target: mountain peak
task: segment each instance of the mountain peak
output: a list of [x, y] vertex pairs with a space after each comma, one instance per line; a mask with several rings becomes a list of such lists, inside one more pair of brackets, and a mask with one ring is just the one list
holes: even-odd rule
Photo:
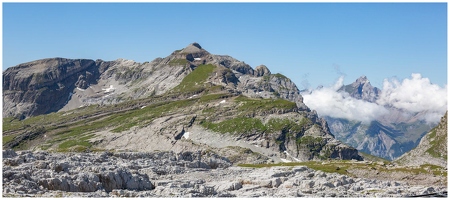
[[342, 90], [350, 94], [352, 97], [370, 102], [375, 102], [378, 97], [378, 95], [380, 91], [378, 88], [374, 87], [370, 84], [370, 82], [367, 77], [363, 75], [363, 76], [359, 77], [356, 81], [349, 85], [345, 85], [339, 89]]
[[358, 84], [362, 84], [369, 83], [370, 82], [366, 76], [364, 75], [360, 77], [354, 82]]
[[190, 44], [180, 52], [184, 53], [194, 53], [201, 52], [203, 50], [201, 46], [197, 43], [195, 42]]
[[364, 75], [360, 77], [357, 80], [351, 84], [353, 87], [358, 88], [358, 87], [362, 89], [363, 87], [365, 91], [366, 90], [373, 90], [374, 88], [370, 83], [369, 79]]
[[201, 45], [195, 42], [193, 43], [192, 43], [188, 46], [194, 46], [200, 49], [202, 49], [202, 47], [200, 46]]

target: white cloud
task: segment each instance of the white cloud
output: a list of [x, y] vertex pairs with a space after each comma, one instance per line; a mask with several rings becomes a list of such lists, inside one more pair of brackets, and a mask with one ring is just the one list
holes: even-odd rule
[[335, 118], [344, 118], [344, 119], [361, 121], [365, 124], [391, 113], [385, 106], [393, 107], [402, 110], [405, 115], [413, 116], [416, 113], [420, 113], [421, 119], [431, 123], [437, 123], [447, 110], [447, 86], [443, 87], [431, 83], [428, 78], [424, 78], [419, 74], [412, 74], [409, 79], [405, 79], [401, 82], [395, 79], [384, 79], [383, 87], [378, 100], [376, 104], [353, 98], [349, 94], [337, 91], [343, 84], [343, 76], [332, 86], [314, 90], [310, 93], [303, 93], [304, 102], [307, 106], [316, 111], [321, 116], [327, 116]]
[[424, 113], [422, 118], [428, 122], [438, 122], [447, 109], [447, 85], [441, 87], [435, 84], [432, 84], [428, 78], [424, 78], [419, 74], [413, 73], [409, 79], [405, 79], [401, 82], [395, 79], [390, 80], [386, 79], [384, 80], [383, 87], [380, 97], [377, 103], [381, 105], [387, 105], [413, 113], [422, 112]]
[[387, 109], [380, 105], [353, 98], [349, 94], [337, 92], [337, 91], [343, 84], [343, 76], [341, 76], [337, 82], [333, 86], [329, 87], [325, 87], [313, 91], [309, 94], [302, 94], [305, 104], [312, 109], [317, 111], [319, 115], [323, 116], [327, 116], [335, 118], [344, 118], [344, 119], [361, 121], [364, 123], [369, 123], [379, 117], [383, 115], [389, 113]]

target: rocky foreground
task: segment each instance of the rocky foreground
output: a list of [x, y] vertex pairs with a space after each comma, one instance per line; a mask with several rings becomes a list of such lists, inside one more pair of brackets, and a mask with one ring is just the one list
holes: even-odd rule
[[445, 192], [447, 187], [438, 187], [414, 185], [398, 181], [384, 181], [372, 179], [355, 178], [335, 173], [325, 173], [321, 171], [316, 171], [305, 166], [261, 168], [245, 168], [233, 166], [229, 160], [209, 152], [191, 152], [175, 153], [171, 152], [133, 153], [120, 152], [84, 153], [57, 153], [3, 150], [3, 197], [402, 197]]

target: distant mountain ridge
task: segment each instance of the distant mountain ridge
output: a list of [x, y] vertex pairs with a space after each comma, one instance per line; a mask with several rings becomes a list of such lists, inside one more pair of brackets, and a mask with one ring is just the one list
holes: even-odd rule
[[[324, 117], [328, 123], [331, 131], [339, 140], [363, 152], [390, 160], [393, 160], [402, 155], [416, 146], [425, 133], [429, 131], [435, 124], [427, 124], [424, 120], [420, 120], [422, 113], [414, 113], [411, 117], [410, 113], [406, 114], [401, 110], [393, 107], [385, 106], [389, 114], [381, 116], [368, 124], [365, 124], [355, 120], [350, 120], [330, 117], [326, 116]], [[337, 92], [346, 92], [353, 98], [362, 100], [367, 102], [376, 103], [380, 96], [381, 90], [372, 86], [366, 76], [361, 76], [351, 84], [342, 86]]]

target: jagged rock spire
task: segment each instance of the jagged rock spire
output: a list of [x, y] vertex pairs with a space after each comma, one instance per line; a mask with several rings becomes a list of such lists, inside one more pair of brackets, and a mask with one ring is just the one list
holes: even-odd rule
[[359, 77], [356, 81], [351, 84], [349, 88], [348, 85], [345, 90], [347, 92], [353, 97], [355, 98], [364, 100], [370, 102], [375, 102], [377, 99], [380, 92], [379, 88], [373, 87], [370, 83], [370, 82], [367, 77], [363, 75], [364, 76]]

